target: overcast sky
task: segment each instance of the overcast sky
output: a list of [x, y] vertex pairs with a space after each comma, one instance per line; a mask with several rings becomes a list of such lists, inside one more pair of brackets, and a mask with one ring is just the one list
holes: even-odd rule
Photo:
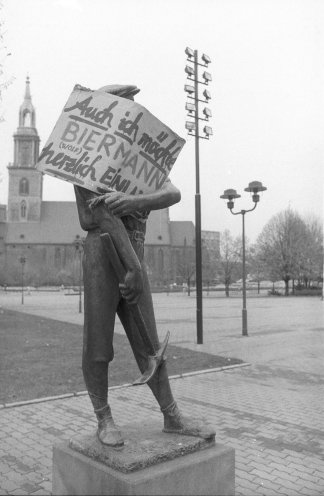
[[[250, 196], [244, 190], [250, 181], [259, 180], [267, 187], [256, 210], [247, 217], [246, 231], [249, 239], [254, 241], [267, 221], [275, 214], [289, 206], [304, 216], [310, 214], [323, 215], [324, 101], [323, 42], [324, 2], [320, 0], [19, 0], [4, 0], [1, 16], [4, 21], [4, 41], [12, 55], [1, 61], [5, 64], [2, 81], [13, 79], [13, 83], [2, 94], [2, 114], [5, 120], [0, 123], [0, 172], [2, 176], [0, 187], [0, 203], [7, 203], [7, 164], [13, 161], [13, 135], [18, 125], [18, 111], [24, 95], [26, 75], [30, 76], [32, 99], [37, 111], [36, 123], [42, 146], [46, 141], [74, 85], [78, 83], [93, 89], [112, 83], [135, 84], [142, 89], [135, 99], [187, 141], [171, 173], [171, 179], [182, 191], [182, 202], [170, 209], [171, 220], [194, 220], [195, 170], [194, 138], [188, 137], [184, 127], [186, 118], [184, 89], [186, 57], [184, 51], [187, 46], [209, 55], [212, 61], [208, 70], [214, 77], [210, 85], [213, 136], [210, 141], [200, 139], [200, 170], [203, 229], [221, 231], [228, 228], [235, 235], [241, 234], [241, 219], [231, 215], [220, 195], [230, 186], [243, 195], [237, 202], [237, 209], [252, 207]], [[68, 183], [45, 176], [43, 200], [74, 200], [73, 187]]]

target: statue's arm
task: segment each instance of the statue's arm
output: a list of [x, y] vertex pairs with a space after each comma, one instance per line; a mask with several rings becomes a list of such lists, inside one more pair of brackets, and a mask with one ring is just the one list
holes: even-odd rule
[[110, 192], [98, 197], [94, 200], [93, 204], [104, 203], [106, 206], [109, 212], [118, 217], [129, 215], [138, 211], [145, 211], [156, 210], [166, 208], [180, 201], [181, 197], [180, 191], [172, 184], [170, 180], [167, 180], [161, 189], [151, 193], [136, 195], [130, 195], [120, 192]]
[[93, 209], [93, 213], [94, 219], [103, 233], [109, 233], [113, 241], [117, 251], [126, 271], [125, 281], [120, 286], [122, 295], [130, 304], [137, 303], [138, 300], [143, 290], [142, 268], [139, 260], [133, 248], [126, 230], [120, 218], [117, 217], [108, 211], [104, 204], [100, 204]]
[[91, 223], [94, 227], [98, 226], [103, 233], [109, 233], [115, 245], [117, 251], [126, 271], [123, 287], [121, 291], [126, 300], [130, 303], [137, 303], [139, 297], [143, 289], [142, 268], [137, 256], [133, 248], [126, 230], [121, 219], [110, 213], [102, 201], [93, 208], [89, 210], [89, 203], [93, 202], [98, 196], [92, 192], [83, 188], [76, 187], [75, 189], [81, 225], [86, 229], [86, 223]]

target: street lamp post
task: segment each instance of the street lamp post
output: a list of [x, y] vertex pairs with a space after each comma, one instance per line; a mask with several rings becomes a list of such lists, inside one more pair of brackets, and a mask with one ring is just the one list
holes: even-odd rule
[[75, 247], [76, 251], [79, 255], [79, 313], [82, 313], [82, 257], [83, 249], [84, 239], [82, 238], [78, 235], [76, 235], [76, 237], [73, 243]]
[[26, 261], [26, 257], [22, 256], [21, 256], [19, 260], [21, 264], [22, 269], [21, 274], [21, 304], [24, 304], [24, 269]]
[[203, 344], [203, 320], [202, 297], [202, 264], [201, 241], [201, 206], [199, 165], [199, 139], [208, 139], [212, 134], [212, 128], [206, 125], [203, 127], [204, 136], [199, 135], [199, 120], [208, 121], [212, 115], [210, 109], [205, 107], [203, 111], [204, 117], [199, 117], [199, 102], [208, 103], [211, 98], [209, 91], [206, 88], [203, 93], [204, 99], [199, 98], [199, 84], [208, 85], [212, 78], [210, 73], [204, 71], [202, 75], [203, 81], [199, 79], [198, 66], [206, 68], [211, 61], [207, 54], [203, 54], [201, 58], [202, 62], [198, 62], [198, 51], [187, 47], [185, 51], [187, 56], [187, 60], [191, 65], [186, 65], [185, 70], [188, 80], [193, 82], [193, 85], [187, 84], [184, 87], [187, 94], [187, 98], [192, 101], [186, 102], [187, 117], [194, 119], [186, 122], [185, 126], [190, 136], [195, 136], [195, 161], [196, 183], [195, 206], [195, 237], [196, 241], [195, 245], [196, 253], [196, 311], [197, 333], [197, 344]]
[[225, 193], [219, 197], [227, 200], [227, 205], [232, 215], [242, 215], [242, 293], [243, 297], [242, 320], [242, 336], [248, 336], [247, 316], [246, 299], [246, 271], [245, 248], [245, 214], [254, 210], [256, 207], [260, 199], [260, 195], [258, 193], [267, 189], [267, 188], [263, 186], [261, 182], [257, 181], [249, 182], [249, 186], [244, 190], [252, 194], [252, 199], [254, 203], [254, 207], [248, 210], [242, 210], [237, 212], [233, 212], [234, 204], [234, 200], [240, 197], [242, 195], [237, 194], [236, 190], [232, 189], [228, 189], [223, 192]]

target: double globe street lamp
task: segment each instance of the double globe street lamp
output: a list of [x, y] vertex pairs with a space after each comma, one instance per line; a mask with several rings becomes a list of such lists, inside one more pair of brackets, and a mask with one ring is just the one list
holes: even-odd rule
[[237, 212], [233, 211], [235, 198], [236, 199], [241, 197], [235, 189], [229, 189], [225, 190], [223, 195], [219, 197], [227, 200], [227, 206], [230, 211], [232, 215], [242, 215], [242, 285], [243, 283], [242, 291], [243, 297], [242, 320], [242, 336], [248, 336], [247, 321], [246, 294], [246, 273], [245, 250], [245, 214], [252, 211], [256, 208], [257, 204], [260, 200], [259, 192], [265, 191], [268, 188], [264, 187], [260, 181], [254, 181], [249, 183], [249, 184], [245, 191], [250, 192], [252, 196], [252, 200], [254, 203], [254, 207], [250, 209], [246, 210], [241, 210]]

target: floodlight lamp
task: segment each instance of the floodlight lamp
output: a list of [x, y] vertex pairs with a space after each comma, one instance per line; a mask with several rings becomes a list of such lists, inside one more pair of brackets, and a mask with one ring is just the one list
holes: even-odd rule
[[210, 62], [211, 64], [211, 60], [210, 58], [207, 54], [203, 54], [202, 57], [202, 59], [205, 63], [207, 66]]
[[185, 91], [190, 94], [193, 93], [194, 93], [195, 89], [192, 85], [185, 85], [184, 88]]
[[194, 76], [194, 69], [190, 66], [186, 65], [185, 70], [186, 73], [190, 76]]
[[207, 126], [205, 126], [203, 130], [205, 134], [209, 137], [211, 135], [213, 135], [213, 132], [211, 127]]
[[195, 122], [187, 121], [186, 120], [185, 127], [188, 131], [195, 131], [196, 125], [195, 127]]
[[186, 107], [185, 107], [188, 112], [194, 112], [195, 110], [196, 109], [194, 104], [187, 102], [186, 103]]
[[205, 89], [203, 93], [203, 95], [207, 101], [211, 99], [211, 95], [209, 91], [206, 89]]
[[212, 81], [212, 77], [211, 74], [206, 71], [202, 74], [202, 75], [206, 82], [207, 84], [210, 81]]
[[206, 107], [205, 107], [203, 111], [204, 116], [205, 114], [206, 119], [209, 119], [207, 118], [212, 117], [212, 113], [210, 109]]
[[194, 50], [193, 50], [188, 47], [186, 47], [185, 52], [186, 54], [189, 58], [194, 57]]

